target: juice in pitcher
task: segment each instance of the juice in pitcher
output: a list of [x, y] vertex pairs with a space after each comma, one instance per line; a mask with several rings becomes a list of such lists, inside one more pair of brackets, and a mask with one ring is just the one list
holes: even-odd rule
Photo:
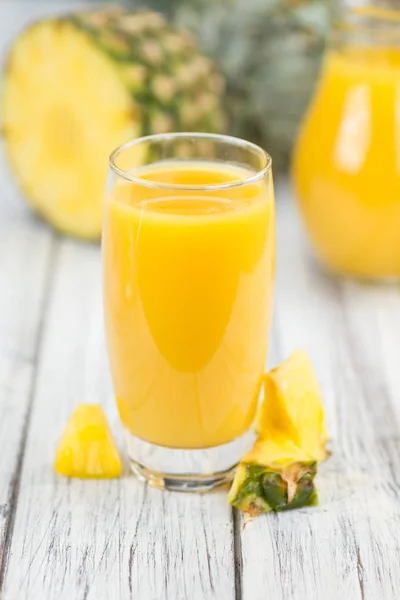
[[[204, 485], [204, 479], [220, 482], [222, 472], [229, 470], [239, 458], [237, 441], [246, 438], [254, 418], [264, 368], [271, 315], [274, 263], [274, 213], [271, 175], [266, 155], [254, 147], [214, 136], [203, 141], [212, 142], [189, 159], [179, 158], [179, 149], [186, 137], [182, 134], [172, 147], [168, 137], [159, 136], [165, 149], [151, 152], [152, 161], [142, 158], [140, 144], [127, 148], [141, 165], [127, 171], [117, 170], [106, 200], [103, 237], [104, 292], [105, 320], [111, 369], [117, 404], [128, 439], [128, 449], [134, 468], [149, 478], [165, 481], [177, 480]], [[217, 156], [228, 156], [233, 144], [232, 160], [221, 159]], [[168, 157], [159, 160], [157, 154]]]
[[372, 8], [350, 12], [348, 17], [335, 31], [331, 46], [328, 50], [317, 91], [301, 129], [294, 155], [293, 172], [298, 201], [312, 243], [318, 255], [325, 264], [335, 271], [343, 274], [366, 278], [400, 278], [400, 13]]

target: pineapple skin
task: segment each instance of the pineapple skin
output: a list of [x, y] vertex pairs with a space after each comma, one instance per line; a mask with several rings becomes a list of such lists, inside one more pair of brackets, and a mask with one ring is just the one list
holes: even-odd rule
[[114, 64], [124, 85], [131, 95], [132, 114], [140, 118], [140, 136], [175, 131], [187, 131], [216, 132], [225, 130], [225, 120], [221, 99], [224, 88], [224, 81], [211, 60], [199, 53], [193, 38], [188, 32], [170, 26], [160, 13], [144, 9], [126, 11], [121, 6], [115, 5], [102, 10], [72, 14], [65, 19], [89, 36], [92, 41]]
[[296, 462], [286, 458], [286, 452], [282, 451], [282, 462], [269, 462], [268, 455], [260, 454], [257, 462], [247, 462], [246, 456], [239, 465], [227, 500], [239, 510], [247, 514], [251, 519], [261, 514], [272, 511], [283, 511], [317, 505], [318, 499], [314, 481], [317, 471], [317, 462], [303, 460]]
[[[225, 121], [221, 98], [225, 83], [211, 61], [199, 53], [190, 35], [169, 25], [160, 14], [149, 10], [128, 11], [115, 5], [99, 10], [76, 13], [33, 23], [19, 35], [12, 45], [6, 62], [2, 93], [2, 129], [8, 161], [30, 206], [61, 233], [88, 240], [98, 240], [101, 234], [103, 203], [108, 156], [115, 147], [141, 135], [174, 131], [224, 132]], [[79, 90], [69, 89], [62, 72], [57, 72], [57, 78], [45, 79], [32, 89], [29, 74], [21, 80], [21, 70], [15, 76], [15, 63], [21, 60], [21, 48], [30, 39], [41, 32], [57, 41], [45, 48], [30, 47], [32, 55], [36, 52], [38, 59], [27, 68], [31, 74], [40, 65], [54, 66], [53, 56], [57, 51], [58, 39], [75, 36], [74, 44], [81, 44], [81, 62], [86, 61], [88, 46], [99, 56], [111, 75], [104, 83], [105, 97], [111, 92], [110, 111], [114, 110], [113, 119], [119, 124], [114, 133], [108, 129], [104, 139], [110, 140], [101, 156], [97, 143], [80, 148], [93, 132], [102, 132], [102, 117], [94, 101], [86, 119], [74, 120], [74, 114], [86, 101]], [[37, 126], [31, 138], [27, 139], [23, 123], [38, 121], [32, 112], [29, 97], [44, 97], [51, 114], [53, 110], [50, 98], [54, 90], [66, 85], [63, 100], [73, 118], [60, 116], [60, 137], [53, 152], [45, 130], [49, 128], [54, 139], [58, 136], [57, 128], [44, 122], [41, 129]], [[57, 164], [59, 147], [67, 157], [61, 167]], [[74, 193], [69, 197], [65, 190], [70, 180], [74, 181]], [[28, 157], [26, 148], [35, 144], [35, 153]], [[36, 173], [32, 167], [32, 156], [38, 163]], [[120, 107], [113, 106], [115, 96], [120, 99]], [[97, 156], [86, 167], [86, 157]], [[17, 83], [21, 90], [14, 103]], [[46, 145], [46, 151], [40, 161], [42, 149]], [[54, 109], [59, 110], [56, 99]], [[63, 56], [67, 64], [69, 56]], [[16, 112], [16, 103], [21, 113]]]

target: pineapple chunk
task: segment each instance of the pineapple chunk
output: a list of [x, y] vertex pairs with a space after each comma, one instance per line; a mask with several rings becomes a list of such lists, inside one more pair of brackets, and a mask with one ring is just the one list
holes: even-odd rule
[[282, 438], [275, 440], [266, 440], [258, 439], [253, 448], [242, 460], [239, 465], [227, 500], [234, 506], [252, 518], [262, 513], [273, 510], [280, 511], [318, 504], [317, 493], [313, 483], [317, 470], [317, 463], [308, 453], [297, 447], [292, 441]]
[[261, 513], [273, 510], [278, 511], [316, 505], [318, 501], [314, 480], [317, 470], [317, 462], [327, 458], [326, 444], [328, 437], [325, 425], [323, 407], [319, 388], [311, 362], [305, 352], [297, 351], [278, 367], [265, 375], [265, 397], [257, 416], [257, 427], [258, 437], [253, 449], [240, 461], [228, 498], [229, 502], [252, 518]]
[[121, 459], [101, 407], [97, 405], [80, 404], [72, 415], [65, 429], [58, 446], [56, 455], [55, 472], [69, 477], [86, 478], [115, 478], [120, 476], [122, 468]]
[[321, 461], [329, 457], [325, 446], [328, 439], [328, 435], [325, 424], [323, 406], [319, 386], [310, 360], [304, 351], [296, 351], [278, 367], [268, 373], [265, 377], [265, 397], [260, 407], [257, 419], [257, 432], [260, 437], [274, 439], [278, 436], [285, 437], [307, 453], [315, 460]]

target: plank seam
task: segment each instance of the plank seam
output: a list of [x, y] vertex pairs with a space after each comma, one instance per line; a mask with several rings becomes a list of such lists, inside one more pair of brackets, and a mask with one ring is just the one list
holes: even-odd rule
[[243, 558], [242, 551], [241, 528], [241, 519], [239, 511], [233, 508], [233, 539], [234, 561], [235, 592], [235, 600], [242, 600], [243, 594]]

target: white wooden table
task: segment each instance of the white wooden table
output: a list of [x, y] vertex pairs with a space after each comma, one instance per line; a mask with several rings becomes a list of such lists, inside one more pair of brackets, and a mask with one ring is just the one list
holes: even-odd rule
[[[286, 182], [277, 185], [278, 252], [276, 301], [269, 364], [276, 364], [298, 346], [307, 349], [314, 363], [323, 389], [334, 454], [318, 475], [320, 507], [260, 517], [242, 531], [240, 517], [228, 506], [225, 492], [201, 496], [163, 493], [146, 486], [127, 474], [119, 480], [85, 482], [64, 479], [53, 474], [55, 446], [69, 415], [78, 402], [102, 402], [115, 430], [119, 431], [106, 362], [102, 326], [99, 248], [58, 237], [26, 210], [4, 164], [0, 158], [0, 597], [4, 600], [394, 600], [400, 599], [400, 287], [375, 288], [336, 280], [318, 269], [309, 256]], [[31, 16], [58, 10], [64, 5], [15, 1], [0, 3], [0, 40], [1, 48]]]

